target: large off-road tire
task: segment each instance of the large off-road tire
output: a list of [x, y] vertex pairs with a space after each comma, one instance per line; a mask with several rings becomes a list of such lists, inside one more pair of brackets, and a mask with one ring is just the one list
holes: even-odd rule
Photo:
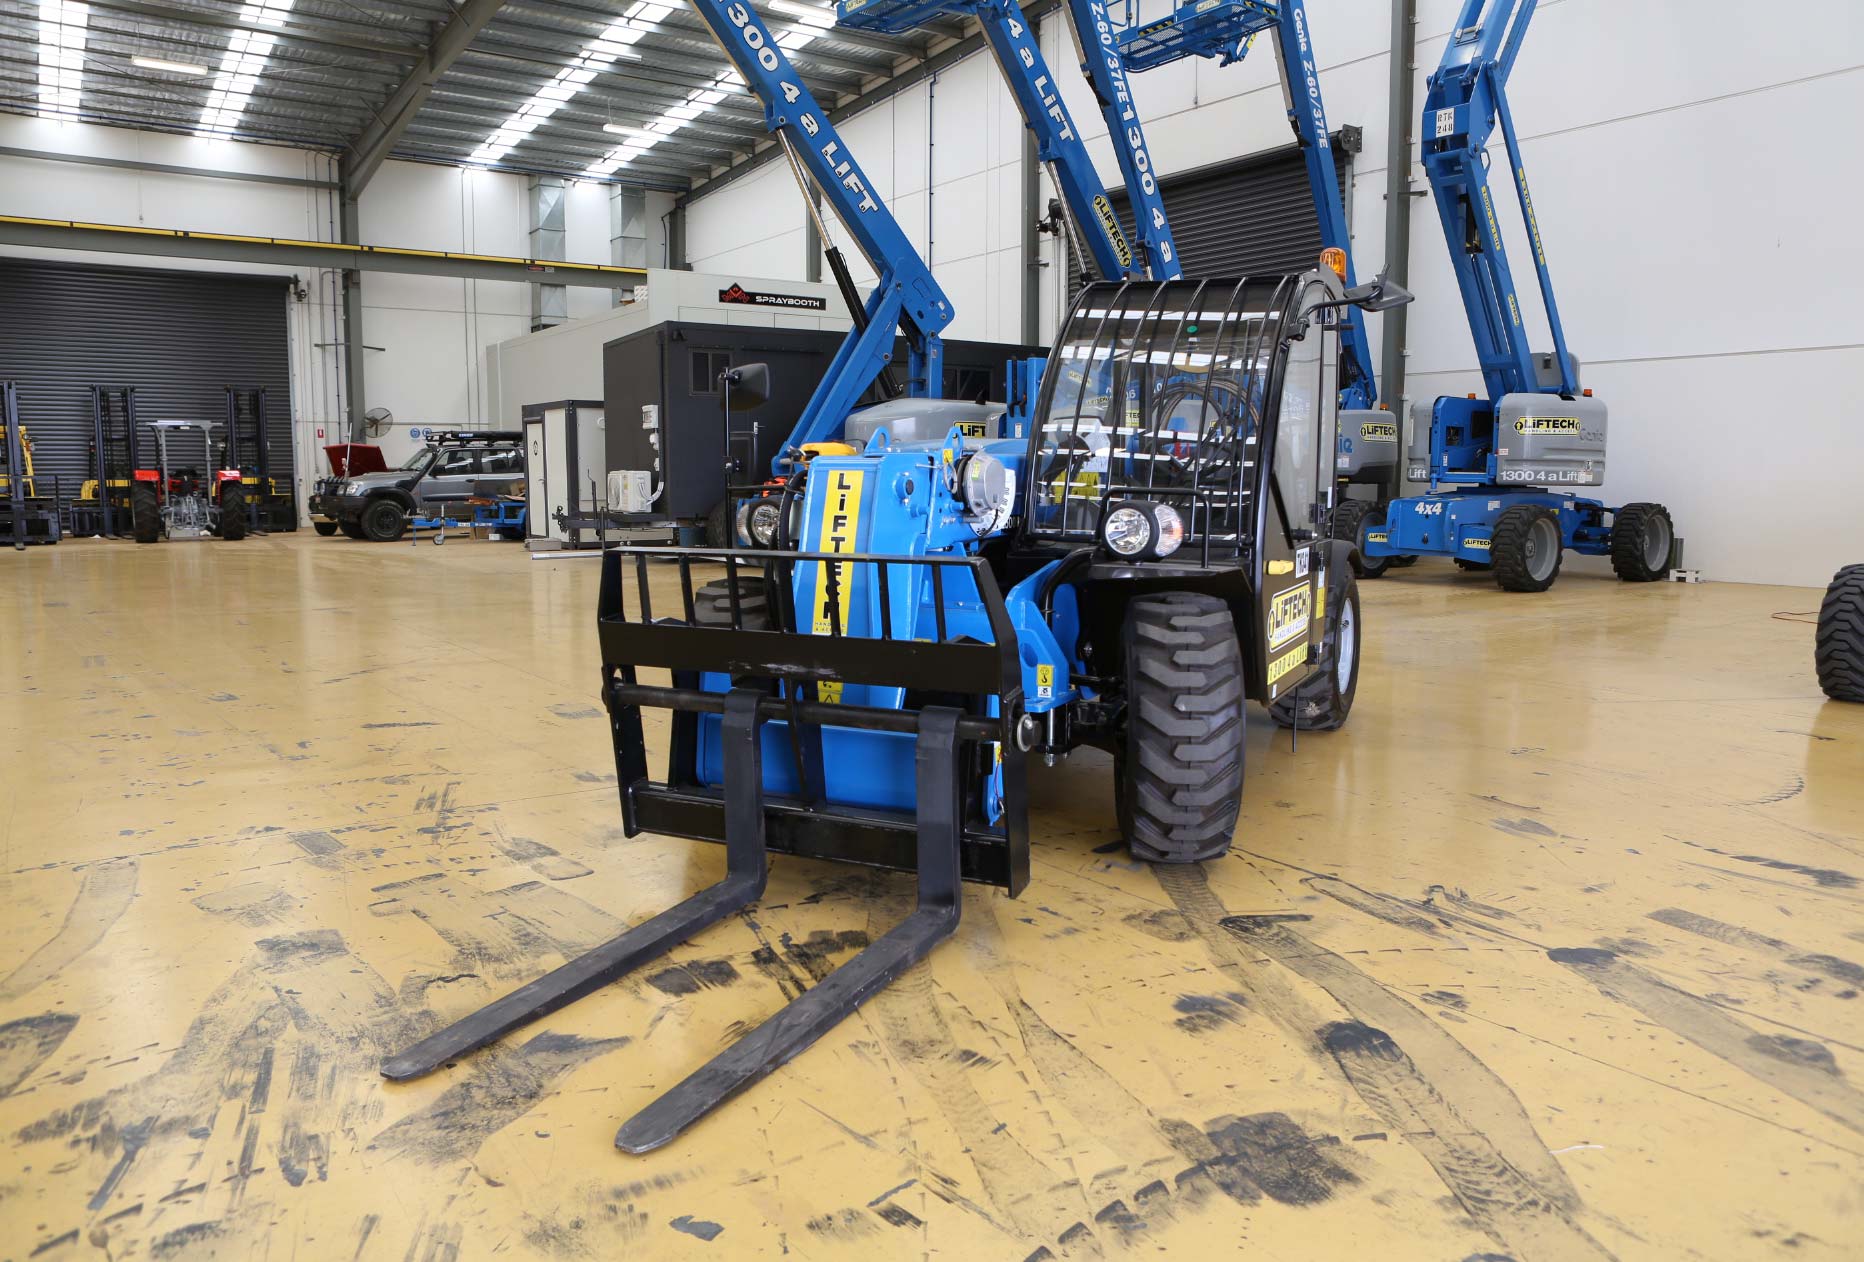
[[1853, 564], [1840, 569], [1829, 585], [1820, 609], [1815, 644], [1815, 662], [1820, 686], [1827, 696], [1835, 700], [1864, 703], [1864, 564]]
[[704, 529], [705, 546], [715, 548], [734, 548], [738, 546], [733, 519], [733, 510], [730, 498], [726, 496], [707, 516]]
[[1123, 632], [1126, 696], [1124, 731], [1116, 760], [1116, 797], [1119, 825], [1135, 859], [1184, 864], [1218, 857], [1228, 850], [1239, 814], [1244, 772], [1245, 738], [1242, 654], [1234, 620], [1226, 603], [1213, 596], [1181, 592], [1135, 599], [1128, 605]]
[[335, 535], [339, 528], [339, 523], [335, 521], [319, 519], [312, 521], [313, 528], [319, 536], [328, 537]]
[[1496, 581], [1503, 590], [1518, 592], [1541, 592], [1550, 588], [1558, 575], [1563, 559], [1563, 545], [1558, 516], [1554, 510], [1539, 505], [1517, 505], [1504, 511], [1498, 519], [1492, 533], [1491, 555]]
[[1327, 624], [1320, 659], [1308, 680], [1269, 704], [1269, 714], [1278, 725], [1306, 730], [1336, 730], [1345, 724], [1353, 706], [1362, 653], [1360, 604], [1356, 579], [1348, 572], [1343, 590], [1329, 590], [1327, 605]]
[[347, 538], [359, 541], [366, 541], [367, 537], [362, 528], [360, 520], [342, 519], [337, 524], [342, 534]]
[[1351, 567], [1356, 576], [1369, 579], [1382, 577], [1395, 558], [1365, 556], [1366, 533], [1386, 523], [1386, 504], [1360, 500], [1343, 500], [1332, 510], [1330, 532], [1331, 538], [1351, 544], [1357, 552]]
[[407, 515], [401, 506], [391, 499], [379, 498], [366, 504], [360, 516], [359, 523], [363, 537], [373, 542], [394, 542], [402, 537], [407, 527]]
[[1461, 557], [1453, 558], [1454, 563], [1459, 569], [1469, 572], [1488, 572], [1493, 568], [1490, 563], [1476, 561]]
[[244, 488], [241, 484], [229, 481], [223, 484], [220, 501], [219, 533], [221, 538], [230, 541], [238, 541], [246, 536], [248, 528], [247, 504]]
[[1647, 582], [1660, 581], [1669, 575], [1674, 545], [1674, 527], [1670, 515], [1664, 505], [1652, 503], [1635, 503], [1624, 506], [1614, 514], [1610, 543], [1612, 568], [1619, 579], [1629, 582]]
[[[762, 578], [740, 574], [737, 579], [740, 629], [754, 631], [770, 630], [773, 624], [767, 588]], [[695, 626], [733, 626], [730, 580], [720, 579], [703, 584], [694, 594]]]
[[155, 484], [146, 482], [136, 482], [131, 489], [132, 534], [138, 544], [156, 543], [161, 535], [161, 524], [159, 496]]

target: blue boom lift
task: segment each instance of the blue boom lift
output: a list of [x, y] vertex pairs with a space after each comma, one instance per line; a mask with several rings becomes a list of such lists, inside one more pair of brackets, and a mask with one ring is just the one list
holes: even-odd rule
[[[605, 552], [597, 618], [624, 829], [724, 843], [725, 879], [384, 1062], [392, 1079], [420, 1076], [604, 986], [761, 897], [772, 851], [916, 873], [918, 906], [904, 921], [628, 1120], [615, 1142], [630, 1153], [656, 1149], [727, 1098], [794, 1057], [956, 929], [964, 880], [1020, 893], [1031, 872], [1024, 760], [1093, 745], [1114, 755], [1118, 822], [1136, 857], [1186, 863], [1223, 854], [1237, 825], [1243, 781], [1245, 700], [1260, 701], [1289, 726], [1338, 727], [1351, 711], [1360, 661], [1358, 601], [1347, 548], [1320, 536], [1332, 503], [1342, 316], [1410, 300], [1393, 285], [1346, 286], [1343, 268], [1227, 280], [1119, 280], [1088, 285], [1056, 338], [1025, 437], [1003, 437], [1003, 406], [936, 399], [938, 339], [951, 307], [760, 17], [740, 0], [689, 0], [765, 107], [767, 126], [859, 244], [880, 279], [793, 432], [769, 550], [618, 547]], [[908, 339], [910, 396], [854, 410], [886, 363], [895, 324]], [[664, 779], [650, 773], [642, 707], [673, 712]], [[739, 399], [768, 394], [767, 369], [745, 364], [725, 382]], [[643, 669], [670, 671], [670, 685], [642, 681]]]
[[[1498, 584], [1508, 591], [1545, 591], [1556, 580], [1565, 550], [1610, 557], [1619, 579], [1644, 583], [1668, 576], [1675, 534], [1668, 510], [1658, 503], [1635, 503], [1616, 508], [1547, 487], [1595, 486], [1604, 481], [1607, 405], [1580, 385], [1578, 361], [1569, 353], [1505, 89], [1537, 0], [1465, 0], [1439, 66], [1428, 82], [1421, 150], [1471, 329], [1488, 397], [1443, 397], [1415, 407], [1407, 476], [1430, 484], [1430, 493], [1379, 506], [1348, 501], [1334, 517], [1333, 537], [1357, 543], [1360, 576], [1377, 577], [1396, 558], [1408, 555], [1450, 556], [1464, 569], [1492, 570]], [[1489, 180], [1488, 142], [1499, 124], [1555, 349], [1539, 353], [1531, 350]]]

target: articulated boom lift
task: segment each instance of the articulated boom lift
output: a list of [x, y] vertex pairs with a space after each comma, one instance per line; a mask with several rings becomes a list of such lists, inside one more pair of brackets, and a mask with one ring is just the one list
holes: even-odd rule
[[[1002, 438], [1003, 405], [934, 399], [939, 334], [952, 310], [757, 14], [739, 0], [690, 0], [756, 95], [796, 170], [814, 179], [880, 278], [793, 433], [766, 549], [612, 548], [603, 556], [598, 628], [624, 830], [724, 843], [725, 878], [386, 1061], [382, 1072], [397, 1080], [427, 1073], [613, 981], [762, 897], [772, 851], [917, 874], [917, 906], [902, 922], [632, 1117], [615, 1139], [628, 1152], [651, 1150], [804, 1049], [957, 928], [965, 880], [1019, 894], [1031, 876], [1024, 762], [1091, 744], [1114, 755], [1118, 824], [1137, 858], [1188, 863], [1224, 853], [1240, 818], [1246, 698], [1261, 701], [1284, 726], [1338, 728], [1351, 710], [1359, 664], [1358, 603], [1346, 549], [1316, 536], [1331, 500], [1340, 326], [1351, 306], [1390, 306], [1410, 296], [1378, 284], [1349, 290], [1332, 269], [1215, 281], [1121, 280], [1088, 285], [1056, 340], [1025, 437]], [[895, 322], [911, 345], [910, 396], [853, 410], [885, 365]], [[642, 707], [672, 711], [664, 780], [650, 774]], [[726, 375], [735, 398], [767, 393], [767, 369], [747, 364]], [[643, 668], [669, 671], [671, 686], [641, 681]]]
[[[1543, 591], [1555, 581], [1565, 549], [1611, 557], [1616, 575], [1627, 581], [1654, 581], [1669, 574], [1675, 535], [1667, 509], [1647, 502], [1611, 508], [1601, 502], [1545, 489], [1549, 486], [1597, 486], [1604, 480], [1607, 406], [1580, 385], [1579, 365], [1568, 348], [1505, 89], [1538, 0], [1465, 0], [1440, 65], [1428, 82], [1420, 146], [1466, 311], [1488, 397], [1446, 397], [1414, 406], [1408, 477], [1431, 485], [1431, 494], [1352, 511], [1336, 518], [1334, 536], [1358, 541], [1364, 577], [1375, 577], [1400, 555], [1449, 555], [1464, 569], [1491, 569], [1504, 590]], [[1555, 350], [1532, 351], [1490, 184], [1488, 144], [1499, 125]]]

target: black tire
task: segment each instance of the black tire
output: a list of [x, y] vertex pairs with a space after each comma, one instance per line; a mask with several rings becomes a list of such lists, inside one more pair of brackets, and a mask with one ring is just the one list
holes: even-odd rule
[[328, 537], [335, 535], [340, 527], [338, 522], [320, 519], [312, 521], [313, 528], [319, 536]]
[[359, 520], [342, 519], [337, 524], [339, 529], [346, 538], [359, 541], [366, 541], [367, 537], [364, 533]]
[[1493, 568], [1490, 563], [1476, 561], [1456, 556], [1453, 560], [1455, 565], [1462, 570], [1472, 572], [1488, 572]]
[[1415, 565], [1420, 558], [1414, 554], [1407, 554], [1389, 558], [1390, 565], [1395, 568], [1408, 568]]
[[157, 542], [161, 535], [161, 522], [159, 496], [155, 484], [147, 482], [135, 482], [131, 491], [132, 533], [136, 543], [145, 544]]
[[1539, 592], [1547, 590], [1557, 578], [1563, 561], [1563, 545], [1557, 513], [1551, 509], [1535, 505], [1518, 505], [1503, 511], [1492, 532], [1491, 557], [1496, 582], [1504, 590], [1518, 592]]
[[1239, 815], [1245, 762], [1244, 684], [1241, 650], [1234, 621], [1226, 602], [1208, 595], [1181, 592], [1135, 599], [1128, 605], [1123, 630], [1126, 695], [1125, 724], [1116, 759], [1116, 800], [1119, 825], [1136, 860], [1173, 863], [1197, 862], [1221, 856], [1229, 849]]
[[723, 500], [707, 515], [704, 531], [705, 546], [716, 548], [736, 548], [737, 544], [732, 516], [732, 507], [729, 497]]
[[1815, 663], [1820, 686], [1827, 696], [1833, 700], [1864, 703], [1864, 563], [1841, 568], [1829, 585], [1820, 609], [1815, 642]]
[[366, 504], [360, 516], [359, 523], [362, 537], [375, 542], [394, 542], [403, 536], [407, 527], [407, 516], [401, 505], [390, 499], [378, 498]]
[[1669, 575], [1674, 547], [1674, 525], [1665, 506], [1652, 503], [1633, 503], [1620, 508], [1614, 515], [1610, 541], [1612, 567], [1619, 579], [1629, 582], [1650, 582], [1663, 580]]
[[521, 542], [527, 538], [527, 533], [524, 527], [498, 527], [496, 533], [498, 538], [508, 541]]
[[1320, 661], [1308, 680], [1271, 703], [1268, 710], [1273, 720], [1282, 727], [1297, 727], [1301, 730], [1336, 730], [1345, 724], [1353, 707], [1363, 647], [1359, 596], [1356, 579], [1349, 573], [1342, 591], [1328, 593], [1327, 623]]
[[1352, 568], [1357, 577], [1371, 579], [1382, 576], [1395, 559], [1390, 557], [1370, 558], [1364, 554], [1365, 536], [1372, 529], [1386, 522], [1386, 504], [1360, 500], [1344, 500], [1335, 506], [1331, 516], [1330, 534], [1333, 539], [1351, 543], [1356, 550]]
[[221, 485], [219, 532], [221, 538], [231, 541], [238, 541], [245, 537], [248, 529], [247, 504], [244, 487], [239, 483], [230, 481]]
[[[762, 578], [740, 575], [737, 579], [740, 629], [752, 631], [770, 630], [773, 625], [768, 591]], [[720, 579], [703, 584], [694, 594], [694, 624], [701, 626], [733, 626], [730, 580]]]

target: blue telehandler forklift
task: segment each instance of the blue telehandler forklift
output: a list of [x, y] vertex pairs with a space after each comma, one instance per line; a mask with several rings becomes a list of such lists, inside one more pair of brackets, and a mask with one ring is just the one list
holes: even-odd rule
[[[1504, 591], [1543, 592], [1557, 579], [1565, 550], [1608, 557], [1619, 579], [1644, 583], [1668, 577], [1676, 540], [1671, 516], [1660, 503], [1632, 503], [1617, 508], [1555, 488], [1598, 486], [1604, 479], [1608, 415], [1605, 403], [1580, 385], [1579, 363], [1569, 352], [1505, 89], [1538, 0], [1464, 0], [1438, 69], [1429, 77], [1421, 133], [1421, 152], [1470, 326], [1487, 395], [1445, 396], [1415, 407], [1406, 476], [1429, 483], [1430, 493], [1378, 505], [1348, 500], [1333, 519], [1333, 536], [1356, 544], [1360, 577], [1378, 577], [1398, 558], [1448, 555], [1464, 570], [1489, 570]], [[1500, 126], [1554, 350], [1532, 351], [1490, 186], [1488, 142]]]
[[[793, 169], [819, 189], [879, 278], [776, 464], [775, 545], [764, 550], [614, 547], [604, 554], [597, 614], [603, 679], [625, 830], [724, 843], [725, 878], [384, 1062], [388, 1078], [418, 1077], [604, 986], [761, 897], [772, 852], [916, 873], [917, 907], [904, 921], [625, 1122], [615, 1141], [625, 1152], [648, 1152], [803, 1050], [956, 929], [965, 880], [1019, 894], [1031, 876], [1025, 763], [1090, 745], [1113, 755], [1118, 824], [1137, 858], [1188, 863], [1224, 854], [1238, 822], [1244, 771], [1244, 705], [1257, 700], [1292, 726], [1338, 727], [1351, 712], [1362, 654], [1350, 547], [1323, 537], [1334, 496], [1342, 324], [1351, 313], [1410, 300], [1386, 282], [1348, 286], [1344, 257], [1296, 274], [1212, 280], [1108, 280], [1085, 288], [1058, 334], [1022, 437], [1005, 437], [1003, 405], [937, 399], [940, 332], [953, 318], [950, 304], [758, 14], [740, 0], [689, 0], [756, 95]], [[909, 348], [902, 395], [857, 411], [856, 403], [887, 367], [895, 327]], [[671, 711], [669, 746], [657, 776], [644, 740], [643, 708]], [[768, 393], [767, 369], [741, 365], [725, 383], [742, 400]]]

